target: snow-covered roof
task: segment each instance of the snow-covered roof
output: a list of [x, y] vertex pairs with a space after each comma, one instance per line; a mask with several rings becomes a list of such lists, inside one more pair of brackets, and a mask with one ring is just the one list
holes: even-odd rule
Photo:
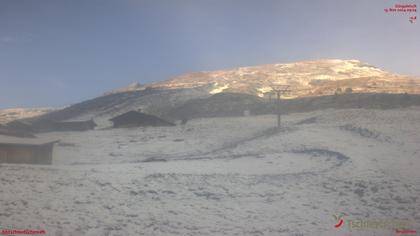
[[56, 142], [60, 141], [59, 140], [48, 138], [23, 138], [0, 135], [0, 144], [22, 145], [29, 145], [34, 146], [48, 144]]

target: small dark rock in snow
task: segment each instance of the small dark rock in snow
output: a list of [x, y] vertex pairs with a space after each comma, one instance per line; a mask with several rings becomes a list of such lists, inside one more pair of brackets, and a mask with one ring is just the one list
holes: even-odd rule
[[144, 162], [167, 162], [167, 160], [163, 158], [151, 157], [152, 158], [148, 158], [143, 161]]

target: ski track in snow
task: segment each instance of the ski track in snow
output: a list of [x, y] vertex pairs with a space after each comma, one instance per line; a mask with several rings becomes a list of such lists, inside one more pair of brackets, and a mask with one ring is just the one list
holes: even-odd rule
[[349, 231], [346, 227], [335, 229], [336, 220], [332, 216], [342, 213], [353, 219], [408, 219], [413, 230], [420, 230], [420, 177], [417, 170], [420, 165], [420, 134], [420, 108], [379, 111], [372, 110], [328, 110], [288, 115], [284, 116], [284, 128], [279, 131], [271, 127], [275, 124], [275, 116], [200, 119], [191, 121], [184, 127], [101, 130], [78, 133], [51, 133], [42, 135], [62, 138], [61, 145], [56, 146], [54, 153], [54, 164], [50, 166], [0, 164], [0, 229], [44, 229], [51, 235], [396, 235], [394, 230], [369, 229]]

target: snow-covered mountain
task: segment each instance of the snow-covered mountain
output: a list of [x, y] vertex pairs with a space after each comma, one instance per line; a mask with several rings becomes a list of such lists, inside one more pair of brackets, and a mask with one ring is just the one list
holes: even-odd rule
[[[128, 111], [140, 109], [148, 113], [173, 117], [173, 112], [180, 108], [188, 110], [187, 104], [206, 104], [211, 103], [212, 110], [219, 110], [219, 107], [228, 104], [233, 96], [223, 96], [211, 101], [189, 102], [198, 99], [206, 99], [215, 94], [222, 93], [240, 93], [263, 97], [269, 94], [273, 88], [283, 85], [290, 85], [290, 93], [283, 94], [281, 98], [294, 98], [317, 97], [342, 93], [397, 93], [420, 94], [420, 78], [400, 75], [392, 73], [356, 60], [330, 60], [305, 61], [296, 63], [263, 65], [206, 72], [199, 72], [181, 75], [169, 80], [142, 85], [137, 83], [130, 84], [127, 88], [116, 89], [96, 98], [79, 103], [58, 111], [47, 114], [44, 118], [56, 120], [77, 119], [92, 119], [106, 121], [112, 117]], [[341, 97], [338, 105], [347, 103], [346, 99], [357, 100], [357, 95]], [[396, 104], [401, 102], [399, 97], [391, 97], [386, 103], [390, 102]], [[408, 105], [416, 104], [417, 100], [404, 103]], [[384, 104], [370, 104], [373, 106], [384, 107]], [[357, 102], [359, 107], [363, 106], [362, 102]], [[331, 103], [331, 99], [322, 102]], [[375, 103], [385, 102], [375, 100]]]
[[223, 92], [235, 92], [252, 94], [262, 97], [266, 93], [272, 91], [272, 88], [281, 85], [290, 85], [291, 93], [285, 94], [285, 98], [295, 98], [300, 97], [330, 95], [336, 92], [344, 92], [346, 88], [351, 88], [352, 92], [356, 92], [411, 93], [420, 93], [420, 80], [409, 76], [403, 76], [388, 72], [374, 66], [355, 60], [347, 60], [328, 59], [324, 60], [307, 61], [284, 64], [274, 64], [237, 68], [217, 71], [193, 73], [182, 75], [166, 81], [151, 84], [150, 87], [164, 88], [168, 89], [181, 88], [193, 88], [206, 85], [211, 85], [208, 93], [213, 94]]
[[116, 89], [105, 94], [105, 95], [137, 91], [142, 91], [146, 89], [158, 89], [162, 90], [175, 89], [181, 89], [206, 88], [208, 94], [215, 94], [223, 92], [252, 94], [263, 97], [269, 93], [275, 88], [285, 86], [289, 86], [290, 92], [282, 96], [285, 98], [298, 98], [302, 97], [330, 95], [337, 93], [344, 93], [348, 88], [354, 93], [403, 93], [420, 94], [420, 78], [412, 76], [401, 75], [390, 72], [357, 60], [324, 59], [320, 60], [306, 61], [283, 64], [273, 64], [244, 67], [223, 70], [203, 72], [194, 72], [174, 77], [176, 78], [149, 84], [140, 84], [135, 82], [124, 88]]

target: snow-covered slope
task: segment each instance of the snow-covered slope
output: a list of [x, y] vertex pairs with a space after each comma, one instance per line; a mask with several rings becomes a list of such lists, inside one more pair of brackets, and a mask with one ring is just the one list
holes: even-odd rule
[[[380, 226], [374, 222], [402, 222], [407, 230], [420, 230], [420, 175], [418, 170], [420, 163], [420, 107], [402, 109], [382, 110], [351, 109], [345, 110], [325, 110], [283, 116], [283, 130], [275, 133], [276, 117], [272, 115], [230, 118], [211, 118], [192, 120], [184, 126], [149, 128], [96, 130], [80, 133], [74, 132], [41, 134], [45, 138], [59, 138], [62, 142], [55, 147], [53, 166], [14, 165], [0, 164], [0, 219], [3, 229], [44, 229], [51, 235], [239, 235], [247, 236], [334, 235], [364, 236], [377, 235], [396, 235], [394, 225]], [[344, 225], [338, 229], [333, 226], [339, 222], [332, 216], [343, 214]], [[361, 222], [372, 222], [370, 227], [360, 226]]]

